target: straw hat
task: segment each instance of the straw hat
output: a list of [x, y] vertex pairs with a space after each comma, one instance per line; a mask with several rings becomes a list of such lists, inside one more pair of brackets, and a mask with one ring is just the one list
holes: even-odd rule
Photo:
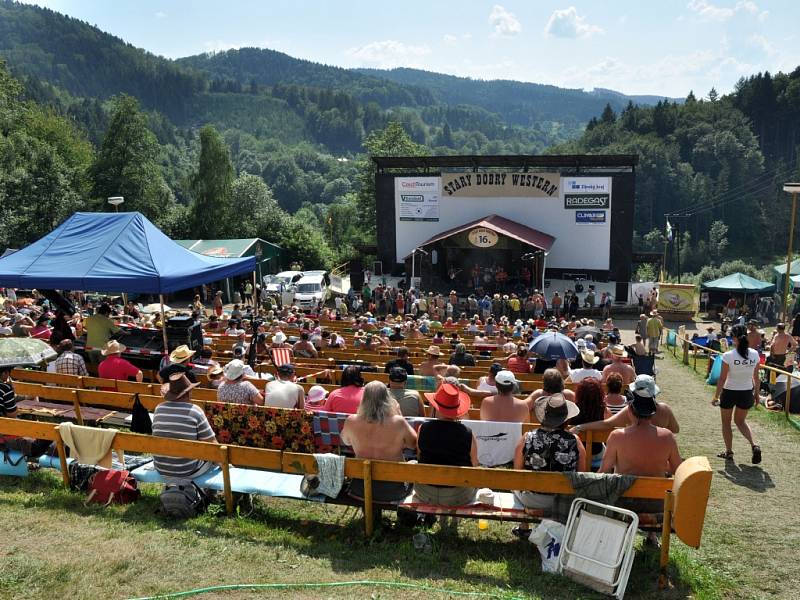
[[434, 345], [432, 345], [424, 352], [427, 354], [431, 356], [437, 356], [437, 357], [441, 355], [441, 352], [438, 346]]
[[588, 350], [582, 350], [581, 353], [582, 360], [588, 364], [595, 364], [600, 361], [600, 357], [595, 355], [594, 351]]
[[610, 349], [611, 353], [616, 356], [624, 358], [628, 356], [624, 346], [620, 345], [621, 344], [611, 345]]
[[188, 346], [184, 344], [177, 347], [169, 354], [170, 362], [175, 363], [181, 363], [185, 362], [192, 357], [196, 351], [190, 350]]
[[126, 351], [127, 347], [116, 340], [110, 340], [105, 346], [100, 353], [104, 356], [108, 356], [114, 354], [120, 354]]

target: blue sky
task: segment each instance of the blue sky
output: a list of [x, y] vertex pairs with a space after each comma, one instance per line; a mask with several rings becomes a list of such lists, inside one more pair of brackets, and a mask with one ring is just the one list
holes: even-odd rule
[[445, 2], [437, 0], [308, 1], [194, 0], [43, 0], [36, 3], [91, 23], [135, 45], [170, 58], [237, 47], [254, 46], [277, 49], [297, 57], [339, 66], [388, 68], [406, 66], [483, 79], [511, 79], [587, 89], [605, 87], [624, 92], [684, 96], [691, 90], [704, 97], [713, 85], [721, 92], [729, 92], [739, 77], [761, 71], [790, 71], [800, 64], [800, 2], [796, 0], [625, 0], [552, 2], [543, 0], [488, 2], [468, 0]]

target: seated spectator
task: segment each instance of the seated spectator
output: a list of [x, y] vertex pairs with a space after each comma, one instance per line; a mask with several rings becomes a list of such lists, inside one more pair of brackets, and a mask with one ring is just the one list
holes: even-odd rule
[[211, 367], [215, 366], [219, 366], [219, 363], [213, 359], [214, 351], [210, 346], [203, 346], [199, 352], [199, 356], [194, 359], [193, 364], [193, 370], [197, 373], [208, 373]]
[[402, 368], [406, 371], [407, 375], [414, 375], [414, 368], [412, 364], [409, 360], [409, 349], [404, 346], [397, 348], [397, 358], [386, 363], [384, 370], [385, 373], [390, 373], [393, 368], [398, 367]]
[[196, 383], [197, 379], [192, 365], [189, 361], [194, 355], [196, 351], [190, 350], [188, 346], [184, 344], [177, 347], [167, 356], [162, 360], [161, 367], [157, 375], [158, 380], [163, 383], [169, 380], [169, 376], [175, 373], [184, 373], [192, 383]]
[[295, 356], [307, 358], [316, 358], [318, 354], [317, 350], [310, 341], [310, 333], [307, 331], [302, 331], [300, 335], [300, 340], [295, 343], [292, 348]]
[[342, 372], [340, 388], [331, 392], [328, 396], [322, 410], [331, 412], [355, 414], [361, 401], [363, 392], [364, 383], [359, 366], [349, 365]]
[[[593, 378], [586, 378], [577, 384], [575, 392], [575, 403], [581, 412], [570, 421], [569, 425], [573, 426], [578, 424], [602, 420], [611, 416], [610, 411], [605, 407], [602, 387], [599, 381]], [[593, 469], [599, 468], [605, 447], [603, 443], [595, 442], [590, 450], [592, 454], [592, 465]]]
[[[45, 453], [52, 444], [49, 440], [39, 440], [32, 438], [0, 434], [0, 448], [18, 451], [30, 459], [35, 459]], [[19, 417], [16, 401], [16, 395], [11, 378], [12, 365], [1, 365], [0, 370], [0, 417], [15, 418]]]
[[396, 366], [391, 369], [389, 373], [389, 390], [390, 394], [398, 404], [402, 415], [410, 417], [425, 417], [425, 409], [424, 404], [418, 392], [413, 390], [406, 389], [407, 373], [402, 367]]
[[544, 396], [550, 396], [559, 394], [563, 394], [566, 400], [573, 402], [575, 398], [573, 391], [565, 389], [564, 383], [564, 379], [559, 371], [554, 368], [546, 370], [543, 374], [543, 378], [542, 389], [536, 390], [530, 394], [526, 400], [529, 406], [529, 410], [532, 411], [537, 399]]
[[35, 325], [35, 323], [27, 316], [21, 313], [15, 313], [13, 319], [12, 332], [14, 337], [30, 337], [30, 332]]
[[252, 405], [264, 405], [264, 398], [257, 388], [249, 381], [245, 377], [245, 365], [241, 360], [235, 359], [226, 364], [223, 369], [224, 379], [217, 389], [217, 401], [222, 402]]
[[643, 342], [643, 339], [641, 335], [637, 333], [635, 336], [635, 343], [628, 347], [627, 350], [629, 353], [639, 357], [646, 356], [647, 354], [647, 350]]
[[489, 392], [493, 394], [497, 394], [497, 388], [495, 382], [495, 377], [499, 372], [503, 370], [502, 365], [497, 362], [493, 362], [490, 366], [488, 375], [480, 377], [478, 383], [477, 390], [485, 392]]
[[396, 324], [393, 329], [393, 333], [387, 338], [392, 342], [402, 342], [405, 338], [402, 332], [402, 325]]
[[441, 371], [444, 366], [440, 360], [441, 352], [438, 346], [432, 345], [425, 352], [427, 358], [419, 365], [419, 374], [423, 376], [436, 376]]
[[71, 339], [64, 339], [58, 345], [56, 349], [58, 356], [55, 361], [55, 372], [60, 374], [84, 376], [89, 376], [83, 357], [74, 352], [74, 346]]
[[271, 381], [266, 384], [264, 405], [277, 408], [302, 409], [305, 405], [305, 393], [303, 387], [295, 382], [295, 368], [293, 364], [285, 364], [277, 367], [277, 378]]
[[316, 412], [322, 410], [327, 396], [326, 390], [320, 385], [314, 385], [309, 390], [305, 398], [305, 409]]
[[524, 400], [517, 399], [513, 394], [517, 381], [513, 372], [506, 370], [500, 370], [495, 377], [495, 383], [497, 390], [497, 394], [483, 399], [480, 408], [480, 419], [484, 421], [525, 422], [530, 422], [530, 411], [528, 403]]
[[475, 362], [474, 356], [466, 351], [466, 347], [462, 342], [456, 345], [454, 352], [450, 355], [449, 364], [456, 365], [461, 367], [466, 366], [474, 367], [476, 363]]
[[628, 385], [634, 381], [636, 377], [636, 372], [632, 366], [623, 362], [623, 359], [627, 357], [627, 353], [622, 345], [616, 344], [608, 347], [608, 356], [612, 362], [602, 370], [602, 382], [606, 382], [610, 374], [615, 373], [621, 376], [625, 385]]
[[525, 374], [530, 373], [532, 369], [531, 364], [528, 359], [528, 347], [524, 344], [519, 344], [516, 348], [516, 354], [508, 358], [507, 365], [508, 370], [517, 374]]
[[432, 344], [439, 346], [443, 345], [446, 343], [446, 339], [444, 337], [444, 332], [442, 331], [437, 331], [431, 341]]
[[604, 399], [606, 407], [609, 411], [611, 416], [615, 415], [624, 409], [628, 404], [628, 398], [622, 393], [623, 389], [623, 381], [622, 376], [617, 373], [611, 373], [606, 380], [606, 384], [608, 392]]
[[[536, 429], [525, 434], [520, 440], [515, 450], [514, 468], [520, 470], [556, 472], [583, 471], [585, 463], [585, 449], [580, 439], [575, 435], [565, 430], [566, 423], [581, 413], [576, 404], [565, 399], [561, 393], [550, 396], [542, 396], [537, 399], [534, 406], [534, 415], [540, 426]], [[554, 495], [525, 491], [514, 491], [515, 496], [526, 508], [547, 510], [553, 507]], [[526, 524], [514, 528], [513, 533], [520, 538], [527, 539], [530, 531]]]
[[[628, 426], [636, 423], [636, 418], [629, 404], [614, 415], [604, 420], [581, 424], [572, 428], [572, 432], [607, 430]], [[675, 434], [679, 433], [680, 427], [671, 409], [666, 403], [655, 401], [656, 411], [651, 420], [653, 425], [661, 428], [665, 428]], [[660, 390], [651, 376], [647, 375], [639, 375], [629, 387], [629, 391], [633, 394], [647, 395], [655, 399]]]
[[[342, 442], [353, 447], [356, 458], [391, 461], [404, 461], [403, 450], [416, 448], [417, 435], [405, 419], [397, 410], [397, 405], [392, 399], [385, 385], [375, 380], [367, 384], [363, 389], [363, 396], [356, 413], [348, 417], [340, 435]], [[373, 502], [396, 502], [404, 499], [410, 493], [410, 485], [400, 482], [386, 482], [374, 481], [372, 485]], [[355, 479], [350, 482], [349, 495], [360, 499], [364, 497], [363, 479]]]
[[[184, 373], [175, 373], [169, 376], [168, 383], [162, 386], [164, 401], [157, 406], [153, 415], [152, 436], [197, 441], [216, 442], [215, 435], [202, 409], [191, 403], [191, 390], [199, 384], [190, 382]], [[193, 479], [209, 470], [214, 463], [194, 459], [159, 456], [154, 456], [154, 465], [158, 473], [170, 483]]]
[[[141, 383], [143, 379], [143, 374], [140, 369], [125, 359], [120, 356], [127, 348], [115, 340], [111, 340], [106, 345], [102, 351], [102, 355], [106, 357], [98, 366], [98, 376], [101, 378], [126, 381], [133, 380]], [[110, 391], [114, 388], [106, 388]]]
[[8, 337], [13, 335], [11, 324], [11, 319], [8, 315], [0, 316], [0, 336]]
[[217, 389], [223, 380], [223, 370], [221, 366], [215, 365], [210, 368], [207, 374], [208, 382], [207, 387], [211, 389]]
[[29, 333], [31, 337], [44, 340], [49, 340], [51, 336], [51, 330], [49, 326], [50, 318], [46, 315], [41, 315], [36, 321], [36, 325], [30, 329]]
[[587, 349], [580, 353], [582, 366], [579, 368], [570, 370], [569, 375], [570, 380], [574, 383], [578, 383], [588, 377], [594, 378], [598, 380], [602, 379], [602, 373], [595, 368], [595, 366], [600, 359], [592, 350]]
[[[449, 383], [443, 383], [435, 393], [425, 393], [426, 398], [436, 411], [436, 418], [423, 422], [419, 429], [417, 443], [417, 458], [419, 463], [449, 466], [478, 466], [477, 451], [477, 443], [470, 429], [458, 421], [470, 410], [470, 399], [468, 395]], [[414, 491], [414, 499], [418, 502], [435, 505], [456, 506], [469, 504], [475, 501], [476, 489], [471, 487], [449, 487], [426, 484], [416, 484]]]

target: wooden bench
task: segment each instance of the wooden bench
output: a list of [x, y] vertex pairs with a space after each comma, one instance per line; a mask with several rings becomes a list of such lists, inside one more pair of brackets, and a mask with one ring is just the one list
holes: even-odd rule
[[[364, 519], [366, 536], [371, 536], [374, 529], [373, 482], [402, 482], [478, 488], [488, 487], [494, 490], [518, 490], [549, 494], [574, 494], [569, 478], [561, 473], [430, 465], [357, 459], [345, 459], [345, 477], [364, 480]], [[686, 544], [696, 548], [700, 545], [712, 474], [708, 461], [704, 456], [686, 459], [673, 478], [638, 477], [622, 497], [664, 501], [660, 566], [660, 583], [666, 583], [666, 570], [669, 558], [670, 536], [673, 532]], [[217, 462], [222, 472], [227, 514], [233, 513], [233, 491], [230, 475], [230, 466], [298, 474], [314, 473], [318, 470], [313, 455], [302, 454], [193, 441], [171, 439], [121, 432], [116, 435], [113, 446], [116, 450]], [[63, 484], [69, 486], [69, 473], [65, 447], [56, 425], [0, 417], [0, 434], [23, 436], [50, 440], [56, 443]], [[530, 516], [512, 514], [503, 509], [495, 510], [485, 507], [477, 513], [480, 517], [506, 520], [530, 520]]]

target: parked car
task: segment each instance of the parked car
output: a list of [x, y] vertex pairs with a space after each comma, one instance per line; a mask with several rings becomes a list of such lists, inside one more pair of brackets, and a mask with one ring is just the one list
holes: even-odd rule
[[267, 275], [263, 277], [267, 292], [280, 293], [282, 287], [285, 289], [299, 281], [304, 276], [304, 272], [300, 271], [286, 271], [271, 275]]

